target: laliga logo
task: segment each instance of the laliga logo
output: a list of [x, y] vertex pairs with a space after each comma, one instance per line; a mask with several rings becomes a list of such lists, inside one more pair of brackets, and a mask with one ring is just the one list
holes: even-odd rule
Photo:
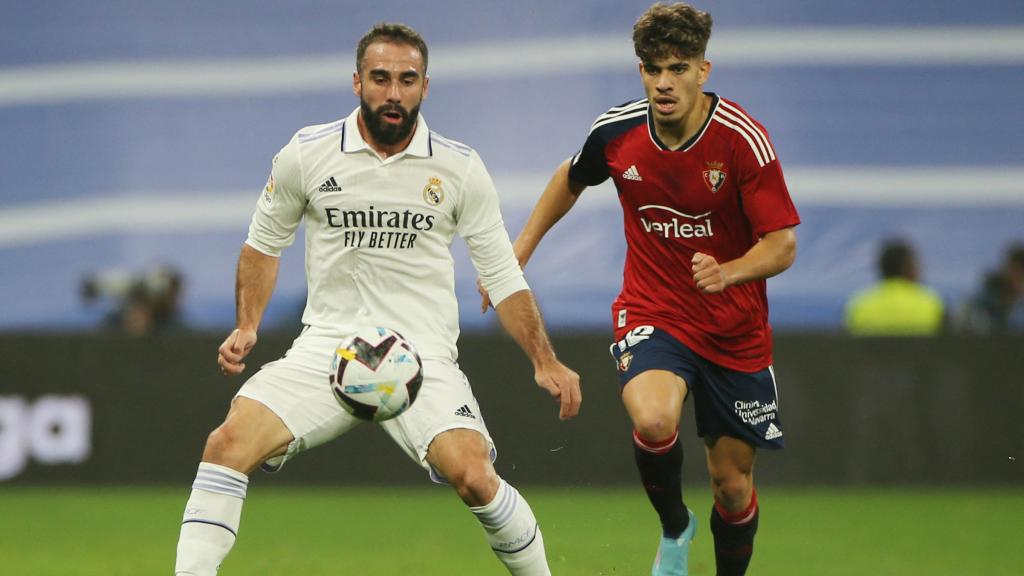
[[83, 462], [89, 457], [91, 450], [91, 408], [86, 398], [79, 396], [64, 396], [48, 395], [31, 402], [20, 396], [0, 397], [0, 480], [16, 477], [26, 466], [30, 457], [40, 464], [70, 464]]

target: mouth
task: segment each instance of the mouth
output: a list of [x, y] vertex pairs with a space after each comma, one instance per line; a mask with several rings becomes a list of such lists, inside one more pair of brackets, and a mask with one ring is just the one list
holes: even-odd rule
[[658, 112], [664, 114], [670, 114], [676, 108], [676, 99], [666, 96], [655, 97], [654, 101], [655, 107]]
[[395, 108], [390, 108], [380, 112], [380, 117], [386, 122], [390, 124], [401, 124], [405, 118], [405, 114], [402, 110]]

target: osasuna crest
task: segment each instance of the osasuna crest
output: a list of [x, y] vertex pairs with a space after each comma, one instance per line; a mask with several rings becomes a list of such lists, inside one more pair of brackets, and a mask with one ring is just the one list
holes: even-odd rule
[[724, 163], [718, 162], [707, 162], [708, 169], [703, 171], [703, 179], [708, 188], [712, 193], [716, 193], [722, 186], [726, 180], [727, 174], [723, 169]]
[[630, 365], [633, 359], [632, 353], [628, 351], [621, 353], [617, 363], [617, 367], [619, 371], [624, 372], [628, 371]]
[[428, 183], [423, 190], [423, 197], [426, 202], [431, 205], [436, 206], [443, 202], [444, 198], [444, 193], [441, 184], [441, 180], [436, 177], [430, 177]]

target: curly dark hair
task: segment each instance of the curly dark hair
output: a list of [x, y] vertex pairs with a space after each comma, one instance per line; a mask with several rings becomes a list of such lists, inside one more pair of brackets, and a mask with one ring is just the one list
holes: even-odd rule
[[688, 58], [704, 54], [710, 36], [713, 22], [710, 13], [699, 10], [688, 4], [680, 2], [671, 4], [658, 3], [653, 4], [637, 21], [633, 30], [633, 39], [635, 52], [642, 62], [648, 62], [671, 55]]
[[428, 48], [422, 36], [412, 28], [403, 24], [397, 23], [381, 22], [373, 26], [360, 40], [358, 44], [356, 56], [357, 72], [361, 73], [363, 60], [368, 46], [374, 42], [379, 41], [407, 44], [417, 49], [422, 56], [425, 74], [428, 60]]

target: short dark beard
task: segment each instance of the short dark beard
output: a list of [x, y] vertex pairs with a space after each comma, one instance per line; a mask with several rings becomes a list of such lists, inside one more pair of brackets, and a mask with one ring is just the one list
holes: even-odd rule
[[[384, 104], [374, 111], [365, 100], [361, 99], [360, 107], [365, 126], [376, 143], [385, 146], [391, 146], [403, 141], [411, 134], [418, 117], [420, 107], [418, 103], [412, 110], [408, 111], [398, 104]], [[396, 125], [385, 122], [382, 116], [385, 112], [397, 112], [403, 116], [402, 121]]]

